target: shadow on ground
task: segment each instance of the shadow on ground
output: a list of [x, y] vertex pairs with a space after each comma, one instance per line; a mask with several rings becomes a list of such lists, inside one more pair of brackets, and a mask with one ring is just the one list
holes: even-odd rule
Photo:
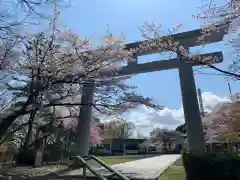
[[1, 180], [36, 180], [52, 180], [50, 179], [59, 180], [64, 180], [84, 179], [80, 176], [82, 175], [64, 175], [74, 170], [76, 169], [68, 168], [62, 168], [64, 169], [57, 170], [57, 171], [45, 174], [31, 173], [33, 174], [27, 173], [24, 174], [20, 173], [3, 173], [0, 177]]
[[62, 176], [50, 174], [49, 175], [37, 176], [33, 177], [25, 176], [16, 175], [12, 176], [4, 176], [0, 177], [1, 180], [79, 180], [84, 179], [80, 176], [75, 176], [71, 175], [70, 177], [70, 175], [66, 176]]
[[76, 169], [71, 168], [66, 165], [46, 165], [38, 168], [28, 167], [30, 166], [17, 167], [14, 165], [12, 165], [10, 166], [1, 167], [0, 172], [0, 180], [23, 180], [27, 179], [36, 180], [59, 179], [65, 180], [66, 179], [82, 179], [78, 174], [78, 176], [64, 175], [74, 170]]

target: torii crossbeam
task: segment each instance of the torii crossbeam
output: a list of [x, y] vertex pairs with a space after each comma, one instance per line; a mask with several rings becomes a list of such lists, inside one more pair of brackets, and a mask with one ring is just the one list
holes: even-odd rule
[[[199, 61], [197, 62], [190, 59], [186, 59], [178, 54], [178, 58], [167, 60], [163, 60], [141, 64], [137, 64], [137, 56], [139, 56], [154, 53], [159, 53], [158, 48], [153, 48], [150, 50], [144, 51], [140, 51], [135, 53], [136, 57], [134, 61], [129, 62], [127, 66], [121, 68], [116, 74], [116, 76], [132, 75], [149, 72], [173, 69], [179, 68], [179, 75], [181, 87], [182, 98], [185, 120], [187, 127], [188, 142], [190, 151], [203, 152], [206, 150], [205, 143], [203, 128], [199, 108], [195, 83], [193, 71], [192, 66], [198, 66], [204, 64], [198, 62], [203, 62], [207, 64], [219, 63], [223, 61], [223, 57], [221, 52], [216, 52], [207, 54], [203, 54], [199, 56]], [[77, 142], [77, 154], [81, 156], [88, 156], [88, 148], [90, 137], [90, 129], [92, 114], [92, 105], [85, 105], [81, 107], [80, 114], [80, 118], [81, 120], [78, 125]], [[200, 45], [202, 44], [198, 40], [198, 38], [201, 34], [202, 30], [198, 29], [193, 31], [172, 35], [171, 38], [177, 41], [185, 47], [187, 48]], [[83, 104], [91, 104], [93, 99], [94, 87], [94, 83], [89, 83], [84, 86], [83, 90], [82, 101]], [[203, 41], [206, 44], [222, 41], [223, 35], [224, 37], [226, 26], [225, 28], [221, 28], [217, 31], [204, 38]], [[126, 49], [128, 50], [133, 49], [138, 47], [144, 41], [126, 44]], [[205, 58], [209, 59], [209, 56], [213, 61], [204, 62]], [[102, 76], [106, 76], [103, 72]]]

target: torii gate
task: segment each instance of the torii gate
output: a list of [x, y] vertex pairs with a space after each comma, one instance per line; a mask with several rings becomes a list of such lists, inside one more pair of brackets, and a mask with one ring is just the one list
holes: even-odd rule
[[[189, 148], [190, 151], [203, 152], [206, 150], [205, 143], [205, 139], [204, 135], [202, 122], [200, 114], [195, 83], [193, 71], [192, 66], [198, 66], [203, 64], [192, 61], [191, 63], [191, 59], [187, 59], [188, 61], [178, 54], [177, 58], [167, 60], [163, 60], [141, 64], [137, 64], [137, 58], [138, 56], [156, 53], [160, 53], [158, 47], [153, 47], [152, 49], [137, 51], [135, 54], [135, 58], [133, 61], [129, 61], [127, 66], [121, 68], [116, 74], [116, 76], [133, 75], [143, 73], [165, 70], [174, 69], [178, 68], [180, 81], [182, 98], [185, 120], [187, 127], [187, 132]], [[88, 148], [90, 137], [90, 128], [92, 116], [92, 105], [83, 105], [80, 110], [80, 116], [81, 122], [78, 123], [77, 134], [76, 150], [78, 155], [83, 156], [88, 156]], [[197, 46], [202, 44], [198, 39], [202, 34], [202, 29], [197, 29], [199, 30], [195, 30], [177, 34], [171, 36], [171, 39], [178, 41], [182, 45], [187, 49], [191, 47]], [[94, 83], [95, 82], [84, 85], [83, 89], [82, 102], [84, 104], [91, 104], [93, 100], [93, 95], [95, 86]], [[226, 27], [223, 27], [207, 36], [205, 36], [202, 42], [208, 44], [221, 41], [226, 31], [225, 32]], [[222, 52], [215, 52], [213, 53], [203, 54], [199, 56], [199, 61], [202, 62], [205, 58], [210, 57], [214, 58], [214, 62], [206, 62], [209, 63], [219, 63], [223, 61]], [[149, 41], [140, 41], [142, 42], [137, 42], [126, 44], [126, 50], [129, 50], [138, 48], [140, 44], [148, 42]], [[164, 53], [164, 50], [160, 51]]]

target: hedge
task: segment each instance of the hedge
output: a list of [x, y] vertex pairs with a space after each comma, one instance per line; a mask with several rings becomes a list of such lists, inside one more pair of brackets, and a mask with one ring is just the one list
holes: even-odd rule
[[234, 153], [195, 153], [183, 152], [183, 163], [185, 168], [187, 179], [188, 180], [240, 180], [240, 154]]
[[89, 154], [94, 155], [102, 156], [105, 155], [104, 150], [104, 148], [93, 148], [89, 149]]

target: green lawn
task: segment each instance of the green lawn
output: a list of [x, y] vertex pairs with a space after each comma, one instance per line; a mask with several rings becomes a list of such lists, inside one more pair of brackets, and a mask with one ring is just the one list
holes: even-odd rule
[[[147, 158], [143, 155], [127, 155], [125, 156], [104, 156], [100, 157], [102, 156], [98, 157], [106, 163], [106, 164], [111, 165], [123, 163], [136, 160], [144, 158]], [[89, 165], [90, 164], [96, 167], [96, 166], [100, 166], [99, 165], [95, 163], [97, 162], [92, 161], [89, 161]]]
[[158, 180], [184, 180], [185, 178], [185, 171], [183, 166], [177, 166], [174, 165], [170, 166], [167, 170], [166, 169], [163, 173], [159, 178]]
[[163, 172], [161, 176], [160, 176], [158, 180], [184, 180], [185, 178], [185, 172], [182, 160], [182, 158], [179, 158], [176, 162]]
[[129, 158], [126, 156], [121, 156], [123, 157], [119, 156], [114, 156], [116, 157], [98, 157], [106, 163], [106, 164], [111, 165], [123, 163], [131, 161], [135, 160], [137, 160], [133, 158]]

